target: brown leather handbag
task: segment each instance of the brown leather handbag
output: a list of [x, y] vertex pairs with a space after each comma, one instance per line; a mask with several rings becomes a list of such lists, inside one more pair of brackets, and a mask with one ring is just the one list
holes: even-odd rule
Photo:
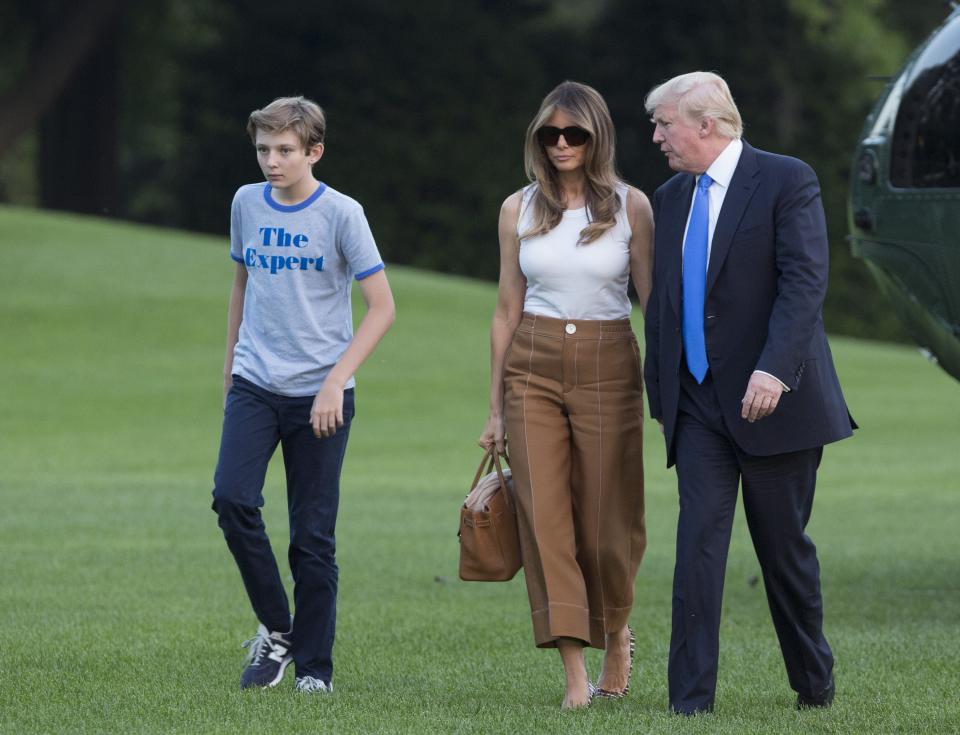
[[495, 447], [485, 453], [476, 474], [470, 492], [460, 510], [460, 525], [458, 534], [460, 541], [459, 577], [466, 581], [506, 581], [513, 578], [522, 565], [515, 503], [512, 494], [512, 481], [510, 469], [503, 470]]

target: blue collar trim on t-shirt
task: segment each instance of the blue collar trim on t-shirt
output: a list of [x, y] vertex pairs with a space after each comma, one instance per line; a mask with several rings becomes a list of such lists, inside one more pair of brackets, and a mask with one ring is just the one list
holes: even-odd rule
[[277, 211], [289, 213], [299, 211], [304, 209], [310, 205], [322, 195], [327, 187], [323, 182], [319, 182], [317, 189], [305, 200], [297, 204], [291, 205], [283, 205], [275, 201], [271, 195], [272, 187], [268, 182], [264, 187], [263, 192], [264, 199], [269, 206]]

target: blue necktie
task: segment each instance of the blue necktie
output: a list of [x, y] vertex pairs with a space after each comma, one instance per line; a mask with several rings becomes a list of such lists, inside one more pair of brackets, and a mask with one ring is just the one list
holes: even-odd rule
[[698, 383], [703, 383], [708, 367], [704, 335], [704, 306], [706, 281], [709, 223], [709, 197], [708, 190], [713, 181], [707, 174], [703, 174], [698, 181], [684, 245], [683, 258], [683, 343], [688, 370], [696, 379]]

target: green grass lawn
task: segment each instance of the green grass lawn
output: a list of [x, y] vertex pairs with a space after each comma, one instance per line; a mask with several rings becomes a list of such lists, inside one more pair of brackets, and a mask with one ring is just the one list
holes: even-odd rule
[[[630, 698], [568, 715], [559, 712], [563, 680], [557, 654], [534, 649], [522, 578], [505, 584], [468, 584], [457, 581], [457, 510], [480, 456], [475, 443], [486, 417], [488, 325], [496, 290], [489, 284], [390, 267], [399, 313], [397, 324], [358, 378], [357, 413], [345, 468], [338, 535], [341, 583], [334, 697], [306, 697], [293, 692], [292, 677], [271, 691], [240, 692], [241, 649], [257, 627], [209, 504], [221, 417], [221, 372], [228, 291], [233, 269], [224, 240], [102, 221], [0, 207], [0, 648], [0, 731], [7, 733], [71, 732], [262, 733], [548, 733], [940, 733], [960, 730], [960, 386], [910, 348], [837, 338], [831, 342], [849, 403], [862, 428], [853, 439], [826, 449], [810, 533], [820, 548], [828, 636], [837, 656], [838, 697], [833, 710], [796, 713], [761, 587], [748, 582], [759, 571], [739, 512], [728, 567], [717, 713], [688, 720], [666, 715], [666, 675], [677, 493], [655, 422], [645, 425], [649, 549], [639, 574], [632, 623], [639, 636]], [[279, 558], [285, 559], [285, 497], [279, 460], [268, 475], [266, 515]], [[587, 664], [596, 676], [600, 653], [591, 651]]]

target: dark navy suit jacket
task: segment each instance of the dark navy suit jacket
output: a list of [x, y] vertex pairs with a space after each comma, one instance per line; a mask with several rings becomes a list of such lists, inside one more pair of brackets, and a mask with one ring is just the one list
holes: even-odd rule
[[[823, 326], [822, 313], [828, 278], [828, 241], [819, 185], [814, 171], [803, 161], [758, 150], [745, 143], [722, 206], [713, 235], [707, 275], [704, 328], [708, 362], [726, 425], [738, 446], [749, 454], [766, 456], [816, 447], [848, 437], [856, 427], [845, 404]], [[645, 317], [646, 347], [645, 377], [652, 416], [663, 422], [669, 467], [675, 462], [674, 436], [680, 391], [679, 371], [687, 369], [682, 363], [682, 242], [696, 180], [692, 174], [677, 174], [656, 190], [653, 199], [655, 238], [653, 285]], [[772, 415], [751, 424], [740, 417], [742, 399], [753, 370], [769, 372], [788, 386]]]

